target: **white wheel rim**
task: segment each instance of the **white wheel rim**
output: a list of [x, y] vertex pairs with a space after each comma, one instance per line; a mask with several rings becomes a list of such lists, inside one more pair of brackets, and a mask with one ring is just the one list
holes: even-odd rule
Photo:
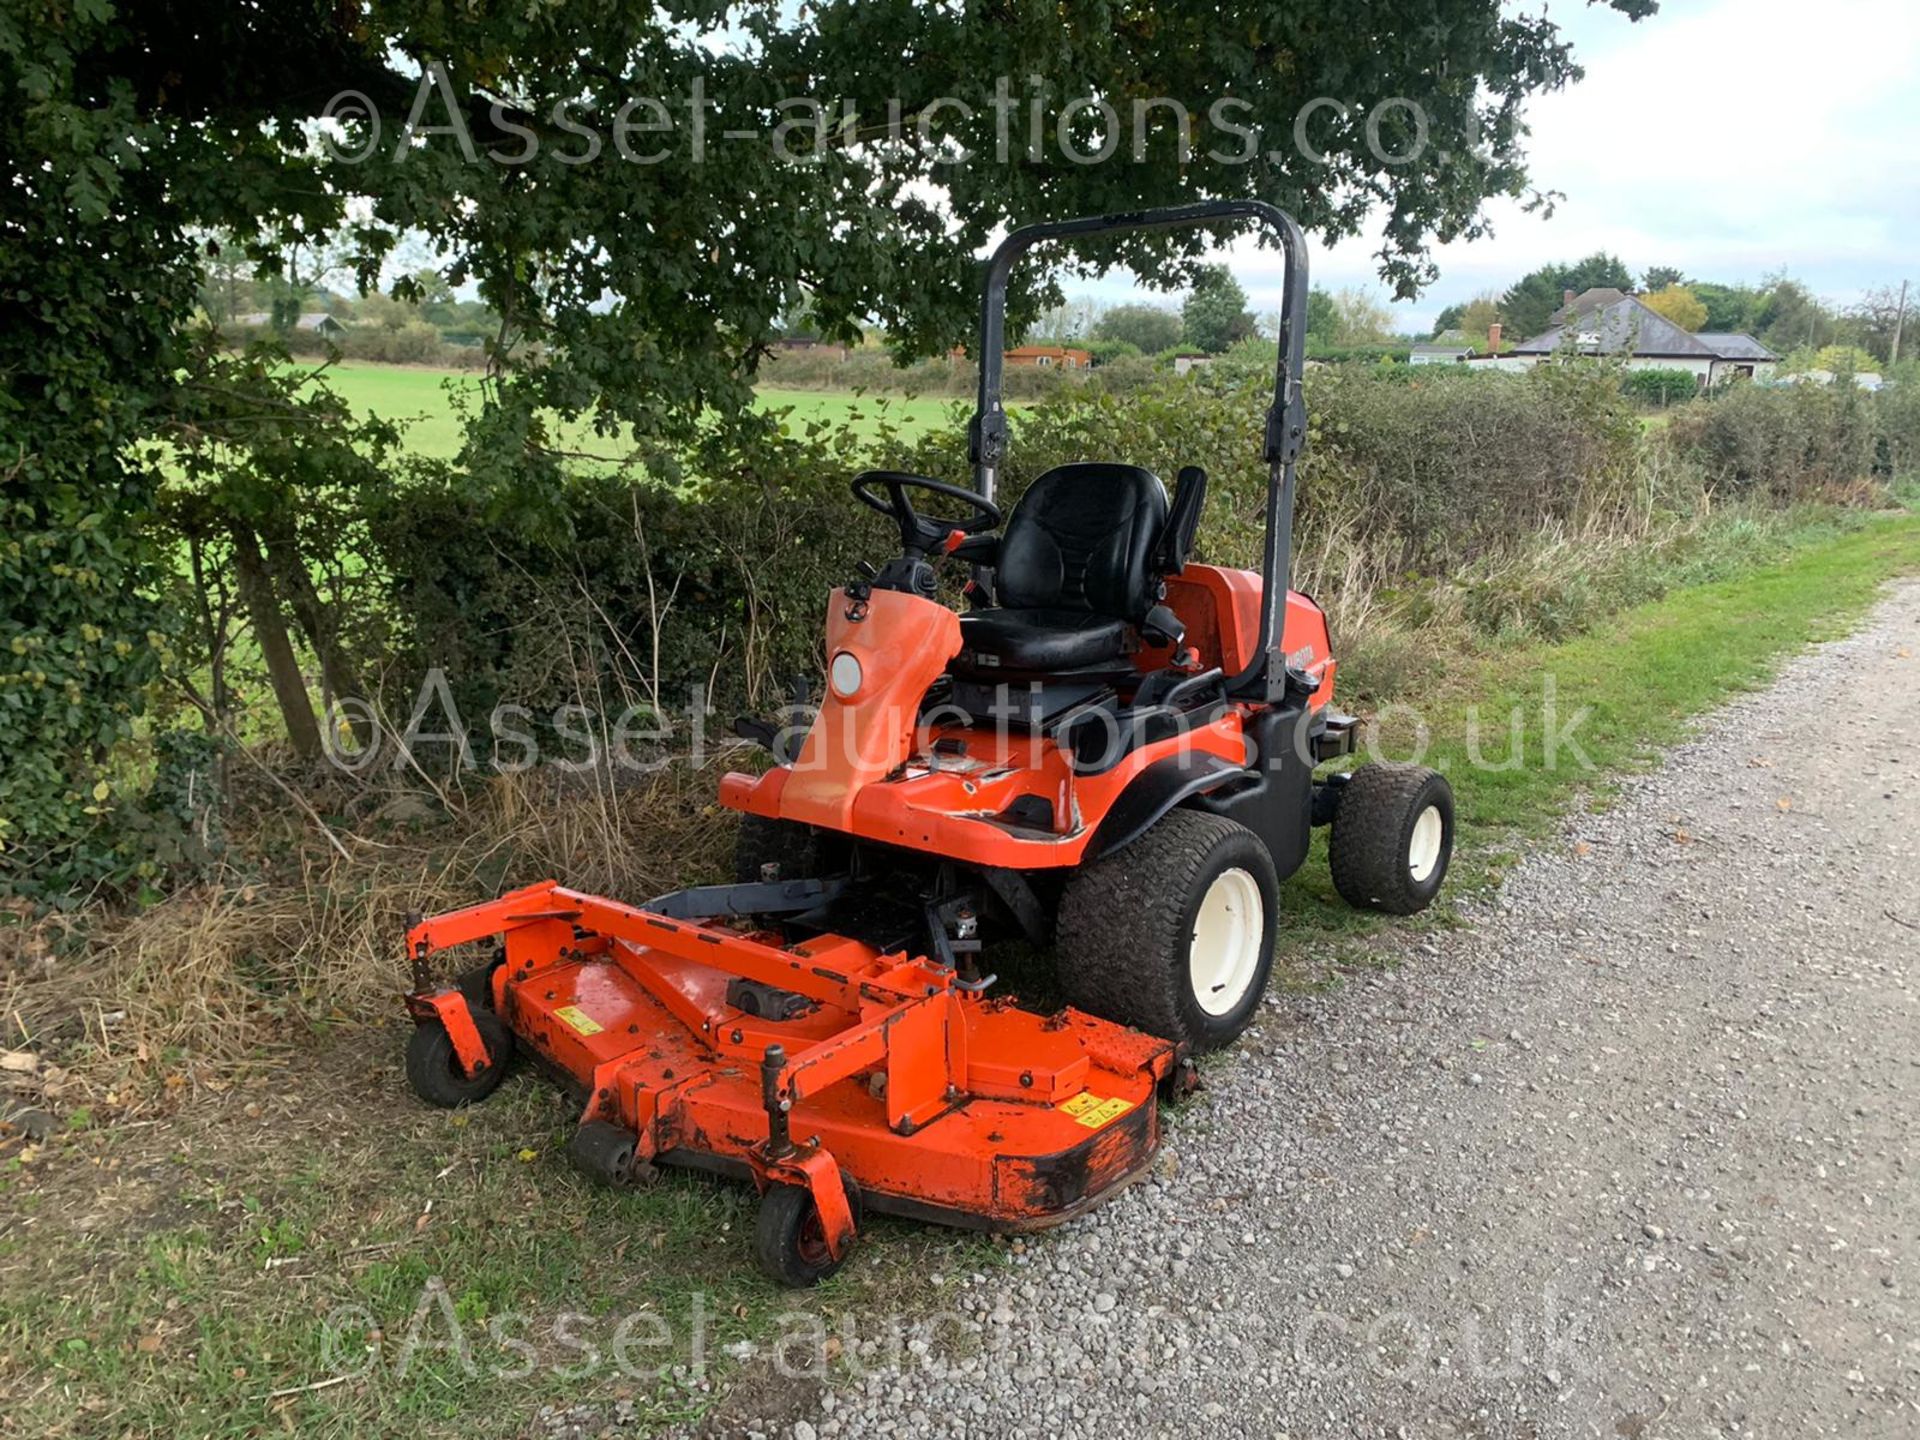
[[1437, 806], [1429, 805], [1420, 814], [1413, 828], [1409, 844], [1408, 865], [1412, 881], [1422, 884], [1431, 877], [1440, 859], [1444, 836], [1444, 822]]
[[1264, 903], [1259, 886], [1249, 872], [1236, 867], [1225, 870], [1213, 879], [1195, 914], [1189, 952], [1189, 978], [1195, 1002], [1204, 1013], [1214, 1016], [1226, 1015], [1243, 1002], [1257, 972], [1264, 929]]

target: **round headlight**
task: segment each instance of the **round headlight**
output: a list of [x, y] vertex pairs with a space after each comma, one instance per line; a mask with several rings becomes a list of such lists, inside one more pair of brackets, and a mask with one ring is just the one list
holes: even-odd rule
[[859, 659], [850, 652], [843, 651], [835, 654], [831, 660], [829, 676], [831, 688], [836, 695], [844, 699], [851, 699], [859, 690], [863, 681], [863, 671]]

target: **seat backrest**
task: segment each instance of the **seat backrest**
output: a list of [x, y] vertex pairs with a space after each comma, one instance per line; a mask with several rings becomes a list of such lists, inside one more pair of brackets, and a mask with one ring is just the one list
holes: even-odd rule
[[1179, 471], [1167, 521], [1154, 557], [1155, 571], [1167, 575], [1177, 575], [1183, 572], [1195, 540], [1208, 488], [1208, 476], [1203, 468], [1189, 465]]
[[1023, 495], [1007, 520], [1000, 543], [996, 582], [999, 604], [1011, 608], [1086, 611], [1137, 622], [1155, 602], [1155, 553], [1167, 521], [1168, 503], [1165, 487], [1152, 472], [1136, 466], [1105, 462], [1083, 462], [1059, 466], [1041, 475]]

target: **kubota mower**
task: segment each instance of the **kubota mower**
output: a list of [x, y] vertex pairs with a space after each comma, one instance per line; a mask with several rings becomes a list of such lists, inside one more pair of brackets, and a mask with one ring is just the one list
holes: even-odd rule
[[[1262, 202], [1222, 202], [1024, 227], [991, 256], [984, 294], [971, 488], [901, 472], [862, 473], [853, 493], [897, 524], [901, 554], [828, 597], [825, 694], [807, 726], [739, 721], [773, 756], [765, 773], [725, 775], [720, 798], [741, 814], [734, 884], [686, 890], [634, 906], [544, 883], [412, 926], [408, 1079], [425, 1100], [450, 1107], [484, 1098], [523, 1048], [583, 1099], [573, 1160], [594, 1178], [621, 1184], [668, 1162], [749, 1178], [763, 1194], [755, 1249], [777, 1281], [808, 1285], [840, 1266], [868, 1209], [995, 1231], [1041, 1228], [1078, 1214], [1145, 1169], [1160, 1139], [1159, 1102], [1193, 1083], [1192, 1057], [1237, 1037], [1259, 1008], [1271, 968], [1278, 883], [1303, 862], [1313, 824], [1330, 824], [1332, 878], [1349, 902], [1405, 914], [1428, 904], [1446, 874], [1453, 802], [1441, 776], [1410, 766], [1376, 764], [1316, 780], [1316, 766], [1352, 750], [1352, 721], [1331, 709], [1335, 667], [1322, 610], [1288, 587], [1295, 462], [1307, 428], [1301, 386], [1307, 283], [1303, 238], [1292, 219]], [[1005, 518], [993, 500], [1009, 432], [1000, 394], [1006, 284], [1012, 264], [1036, 242], [1237, 220], [1270, 226], [1286, 260], [1276, 393], [1265, 424], [1266, 530], [1261, 573], [1190, 562], [1208, 476], [1187, 466], [1171, 499], [1154, 473], [1121, 461], [1080, 461], [1039, 475]], [[1042, 1016], [994, 994], [982, 947], [1000, 934], [1053, 950], [1064, 1008]], [[451, 982], [435, 978], [435, 954], [499, 937], [493, 960]], [[969, 565], [963, 614], [939, 602], [937, 561]]]

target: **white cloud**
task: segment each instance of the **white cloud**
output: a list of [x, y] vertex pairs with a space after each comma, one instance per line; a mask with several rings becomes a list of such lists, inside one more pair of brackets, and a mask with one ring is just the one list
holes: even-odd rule
[[[1610, 250], [1637, 272], [1655, 264], [1674, 265], [1699, 278], [1742, 282], [1784, 268], [1835, 300], [1850, 301], [1866, 288], [1920, 275], [1920, 7], [1906, 0], [1690, 0], [1665, 0], [1656, 16], [1637, 24], [1602, 6], [1574, 11], [1562, 24], [1588, 74], [1583, 82], [1531, 102], [1529, 155], [1534, 184], [1566, 193], [1551, 219], [1524, 213], [1510, 201], [1493, 204], [1494, 236], [1437, 248], [1441, 277], [1419, 301], [1394, 307], [1408, 328], [1423, 328], [1443, 305], [1504, 286], [1541, 264]], [[1373, 254], [1379, 239], [1368, 234], [1313, 253], [1315, 283], [1380, 287]], [[1238, 244], [1227, 256], [1261, 311], [1277, 306], [1278, 257]]]

